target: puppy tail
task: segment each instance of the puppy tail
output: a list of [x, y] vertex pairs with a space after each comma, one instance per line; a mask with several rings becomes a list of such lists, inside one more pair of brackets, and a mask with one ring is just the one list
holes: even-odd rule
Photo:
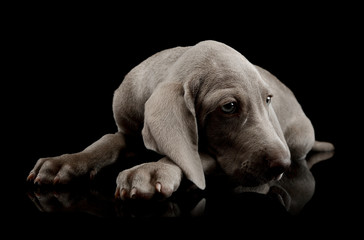
[[328, 142], [316, 141], [315, 142], [312, 148], [312, 151], [322, 152], [326, 152], [335, 150], [335, 148], [333, 144]]

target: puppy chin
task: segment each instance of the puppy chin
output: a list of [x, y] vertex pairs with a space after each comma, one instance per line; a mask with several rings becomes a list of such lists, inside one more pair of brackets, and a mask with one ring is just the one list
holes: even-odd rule
[[239, 184], [239, 185], [247, 187], [255, 187], [268, 183], [272, 181], [279, 181], [282, 179], [283, 175], [283, 173], [280, 174], [276, 176], [266, 175], [262, 174], [264, 175], [255, 174], [247, 172], [240, 172], [240, 175], [234, 174], [235, 175], [231, 178], [235, 179], [233, 180]]
[[277, 176], [272, 176], [271, 174], [262, 172], [255, 172], [250, 171], [247, 169], [242, 168], [236, 170], [232, 172], [226, 172], [227, 176], [229, 176], [230, 179], [232, 183], [243, 186], [244, 187], [256, 187], [261, 185], [266, 184], [272, 181], [277, 181], [281, 179], [283, 174], [281, 174]]
[[271, 181], [272, 180], [261, 176], [257, 176], [253, 174], [245, 173], [237, 177], [235, 175], [234, 179], [242, 186], [247, 187], [256, 187], [267, 183]]

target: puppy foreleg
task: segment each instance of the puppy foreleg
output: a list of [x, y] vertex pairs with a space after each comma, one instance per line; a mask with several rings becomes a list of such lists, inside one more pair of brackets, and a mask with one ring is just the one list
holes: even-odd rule
[[100, 169], [115, 162], [117, 159], [121, 150], [125, 148], [125, 140], [123, 135], [119, 132], [114, 134], [107, 134], [82, 151], [77, 153], [69, 154], [65, 154], [56, 157], [42, 158], [38, 160], [34, 167], [30, 172], [27, 178], [28, 181], [34, 181], [34, 183], [45, 184], [68, 183], [72, 178], [89, 174], [92, 179]]
[[116, 180], [117, 188], [116, 186], [115, 197], [123, 200], [128, 199], [150, 199], [157, 195], [166, 198], [170, 197], [179, 187], [183, 176], [182, 171], [176, 164], [166, 157], [165, 157], [156, 162], [150, 162], [137, 165], [129, 169], [124, 170], [120, 172]]

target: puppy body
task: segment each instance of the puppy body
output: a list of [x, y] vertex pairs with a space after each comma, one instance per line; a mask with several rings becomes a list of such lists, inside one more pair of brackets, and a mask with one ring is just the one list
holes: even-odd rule
[[52, 158], [43, 158], [38, 161], [28, 178], [38, 183], [60, 182], [64, 184], [74, 177], [88, 173], [93, 176], [103, 167], [116, 161], [121, 151], [135, 144], [135, 139], [142, 137], [144, 146], [165, 156], [160, 161], [142, 164], [121, 172], [117, 179], [116, 196], [123, 198], [151, 198], [158, 192], [168, 197], [177, 189], [183, 176], [195, 183], [201, 189], [205, 188], [204, 172], [211, 170], [211, 166], [218, 166], [228, 175], [240, 184], [250, 186], [260, 185], [279, 178], [289, 166], [291, 159], [303, 159], [314, 146], [318, 150], [332, 150], [333, 146], [329, 143], [315, 142], [314, 131], [310, 121], [305, 115], [291, 91], [276, 78], [264, 69], [253, 65], [237, 51], [221, 43], [213, 41], [205, 41], [191, 47], [179, 47], [162, 51], [150, 57], [130, 71], [114, 94], [113, 107], [114, 117], [119, 131], [115, 134], [108, 134], [81, 152]]

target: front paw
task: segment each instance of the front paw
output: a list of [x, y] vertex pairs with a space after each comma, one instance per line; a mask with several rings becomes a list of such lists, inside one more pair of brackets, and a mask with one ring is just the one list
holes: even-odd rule
[[171, 196], [173, 192], [175, 192], [179, 186], [182, 178], [182, 171], [178, 166], [166, 163], [158, 162], [152, 162], [150, 163], [145, 163], [123, 171], [119, 173], [116, 181], [117, 185], [115, 196], [116, 198], [127, 199], [150, 199], [156, 195], [160, 195], [165, 198], [167, 198]]
[[[28, 181], [34, 181], [35, 184], [55, 184], [60, 183], [64, 184], [69, 182], [76, 177], [84, 175], [89, 172], [89, 168], [87, 162], [87, 156], [79, 154], [66, 154], [56, 157], [42, 158], [38, 160], [34, 167], [30, 172], [27, 178]], [[93, 177], [95, 175], [96, 171], [91, 171], [89, 176]]]

